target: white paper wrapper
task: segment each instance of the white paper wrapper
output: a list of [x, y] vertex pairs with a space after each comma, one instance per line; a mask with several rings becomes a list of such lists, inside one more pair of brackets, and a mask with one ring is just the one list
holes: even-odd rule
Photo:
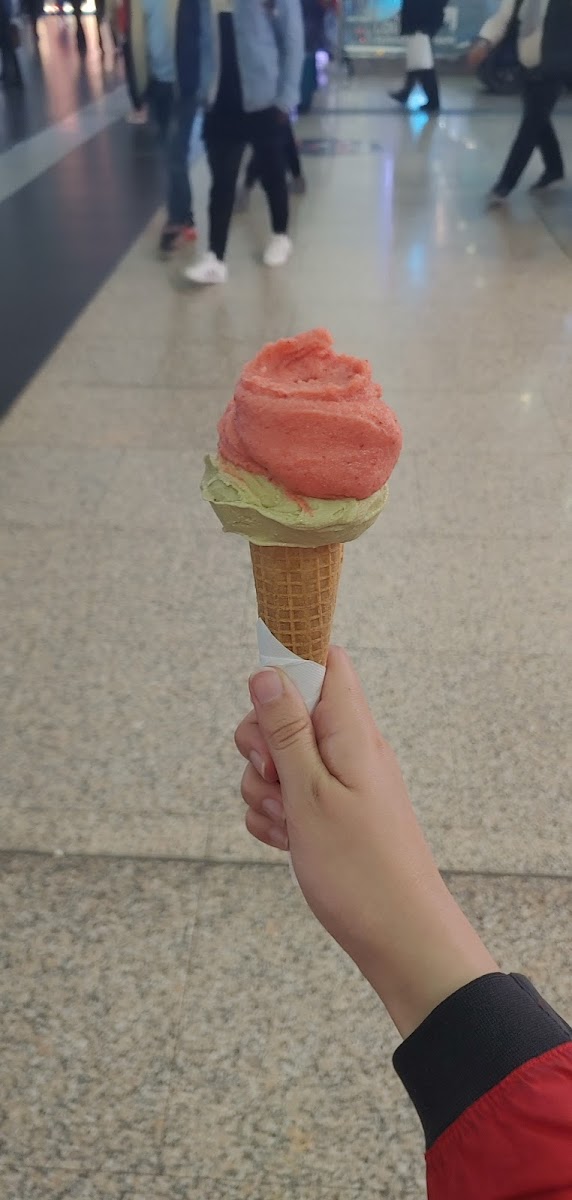
[[300, 692], [311, 714], [319, 700], [326, 671], [324, 666], [298, 657], [280, 643], [272, 634], [264, 622], [259, 618], [257, 622], [257, 636], [260, 667], [281, 667]]
[[[319, 700], [326, 671], [324, 666], [296, 656], [274, 637], [264, 622], [258, 617], [257, 626], [257, 636], [260, 667], [277, 667], [283, 670], [299, 690], [311, 714]], [[289, 866], [292, 880], [298, 888], [298, 881], [289, 855]]]

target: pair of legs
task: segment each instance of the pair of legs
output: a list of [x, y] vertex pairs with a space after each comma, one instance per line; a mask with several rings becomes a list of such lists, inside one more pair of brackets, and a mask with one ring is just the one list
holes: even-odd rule
[[426, 34], [419, 32], [406, 37], [406, 77], [403, 87], [396, 92], [390, 93], [391, 97], [405, 105], [417, 81], [424, 89], [427, 96], [427, 103], [421, 106], [421, 110], [430, 113], [439, 111], [440, 105], [439, 88], [435, 69], [431, 38]]
[[209, 206], [209, 249], [221, 262], [225, 255], [240, 166], [246, 145], [250, 144], [254, 152], [259, 177], [267, 197], [273, 233], [279, 236], [287, 235], [289, 212], [284, 145], [285, 133], [284, 120], [278, 110], [272, 108], [254, 113], [244, 114], [239, 122], [234, 122], [230, 117], [226, 126], [223, 118], [215, 112], [206, 115], [204, 134], [208, 160], [212, 178]]
[[194, 240], [196, 236], [189, 176], [189, 155], [191, 135], [197, 108], [195, 98], [178, 95], [172, 84], [150, 81], [148, 95], [150, 108], [159, 128], [159, 134], [164, 150], [166, 170], [167, 221], [161, 235], [160, 249], [163, 254], [175, 249], [180, 240]]
[[562, 91], [563, 85], [562, 80], [543, 78], [530, 72], [525, 75], [523, 85], [523, 112], [520, 126], [506, 162], [493, 193], [501, 197], [507, 196], [517, 184], [535, 149], [540, 151], [544, 164], [544, 172], [539, 182], [540, 187], [564, 177], [564, 166], [560, 146], [550, 117]]

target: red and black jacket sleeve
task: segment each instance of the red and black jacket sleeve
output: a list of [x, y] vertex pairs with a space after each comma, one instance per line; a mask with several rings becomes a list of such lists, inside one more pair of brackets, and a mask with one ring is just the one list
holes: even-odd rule
[[572, 1200], [572, 1030], [523, 976], [495, 973], [477, 979], [443, 1001], [396, 1051], [393, 1063], [417, 1110], [425, 1132], [428, 1200]]

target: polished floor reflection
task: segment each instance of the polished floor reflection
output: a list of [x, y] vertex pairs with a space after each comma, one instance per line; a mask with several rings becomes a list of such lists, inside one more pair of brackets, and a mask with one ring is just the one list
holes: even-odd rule
[[[404, 429], [404, 449], [386, 511], [366, 538], [347, 549], [335, 634], [354, 654], [380, 724], [399, 752], [413, 797], [441, 867], [503, 967], [527, 972], [555, 1005], [570, 1014], [572, 982], [567, 936], [572, 910], [570, 539], [571, 526], [572, 194], [569, 188], [532, 202], [524, 184], [505, 211], [489, 214], [482, 204], [518, 121], [514, 100], [477, 98], [471, 80], [445, 79], [445, 112], [437, 122], [392, 113], [382, 80], [339, 78], [300, 127], [309, 194], [293, 204], [294, 257], [284, 272], [265, 272], [259, 262], [267, 225], [262, 197], [232, 226], [227, 287], [193, 294], [180, 284], [182, 259], [165, 267], [156, 257], [158, 214], [99, 290], [14, 404], [0, 429], [0, 699], [3, 739], [0, 803], [1, 887], [7, 967], [2, 1015], [6, 1122], [0, 1189], [11, 1200], [376, 1200], [423, 1197], [422, 1136], [388, 1062], [396, 1037], [368, 989], [307, 913], [278, 855], [250, 841], [245, 833], [232, 728], [247, 703], [246, 678], [255, 661], [253, 592], [247, 547], [223, 535], [198, 493], [201, 464], [242, 363], [266, 340], [319, 324], [328, 325], [344, 350], [369, 356]], [[194, 172], [200, 225], [204, 234], [207, 178], [203, 161]], [[565, 101], [557, 124], [572, 163], [571, 104]], [[128, 154], [119, 126], [96, 134]]]

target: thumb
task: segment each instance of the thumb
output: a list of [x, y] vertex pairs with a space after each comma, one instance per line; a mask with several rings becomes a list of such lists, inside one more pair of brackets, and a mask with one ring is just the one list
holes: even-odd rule
[[314, 799], [320, 778], [325, 774], [325, 769], [319, 754], [310, 715], [300, 694], [284, 672], [273, 668], [265, 668], [251, 677], [249, 685], [258, 723], [274, 762], [281, 784], [286, 811], [299, 802]]

